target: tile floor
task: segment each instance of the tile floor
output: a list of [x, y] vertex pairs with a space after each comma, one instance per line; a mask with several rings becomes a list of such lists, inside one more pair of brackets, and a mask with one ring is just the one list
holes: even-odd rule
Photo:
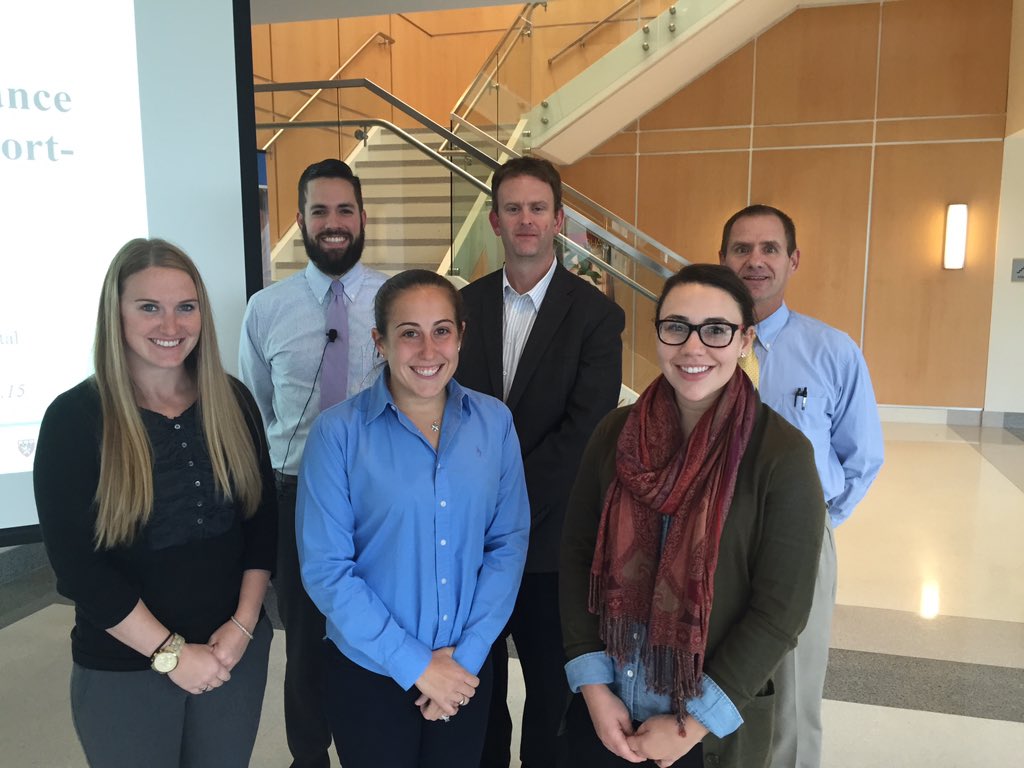
[[[837, 531], [840, 582], [824, 708], [826, 768], [948, 768], [1021, 765], [1024, 743], [1024, 432], [925, 424], [886, 423], [887, 460], [881, 475], [854, 516]], [[3, 765], [80, 768], [85, 765], [72, 730], [67, 703], [71, 609], [52, 594], [52, 577], [42, 570], [0, 587], [0, 741]], [[283, 641], [279, 635], [274, 645], [263, 718], [252, 766], [280, 768], [288, 764], [279, 694], [283, 673]], [[521, 675], [512, 670], [513, 706], [521, 707]]]

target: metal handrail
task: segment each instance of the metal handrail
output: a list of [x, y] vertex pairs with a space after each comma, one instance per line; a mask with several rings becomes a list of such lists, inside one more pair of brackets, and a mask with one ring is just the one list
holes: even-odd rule
[[[484, 153], [466, 142], [462, 141], [453, 133], [367, 78], [354, 79], [326, 81], [308, 81], [254, 85], [253, 92], [275, 92], [279, 91], [333, 88], [337, 89], [364, 88], [407, 115], [443, 139], [456, 144], [468, 154], [491, 167], [495, 161]], [[325, 121], [295, 123], [288, 121], [283, 127], [316, 125]], [[265, 127], [280, 126], [283, 124], [261, 124]], [[360, 121], [348, 121], [356, 124]]]
[[[255, 126], [257, 130], [280, 128], [280, 129], [377, 126], [387, 129], [428, 157], [460, 177], [483, 194], [490, 195], [490, 187], [459, 166], [455, 164], [398, 126], [382, 118], [371, 118], [364, 120], [344, 120], [312, 121], [297, 123], [259, 123]], [[655, 294], [601, 258], [593, 254], [563, 234], [559, 233], [557, 239], [563, 248], [575, 252], [578, 258], [586, 258], [593, 262], [606, 272], [628, 285], [642, 295], [655, 302], [657, 298]]]
[[[590, 198], [580, 191], [563, 182], [563, 196], [577, 200], [590, 207], [605, 217], [613, 221], [681, 266], [691, 263], [661, 243], [640, 230], [634, 225]], [[521, 153], [495, 139], [460, 116], [452, 114], [452, 119], [466, 128], [475, 135], [494, 146], [501, 151], [515, 157], [522, 157]], [[641, 260], [650, 261], [646, 256], [637, 252]], [[609, 235], [620, 242], [619, 238]]]
[[377, 126], [388, 129], [421, 152], [442, 165], [448, 170], [458, 175], [482, 192], [489, 194], [489, 187], [467, 171], [438, 153], [434, 150], [391, 122], [381, 118], [368, 118], [359, 120], [337, 120], [309, 121], [298, 123], [256, 123], [257, 130], [281, 127], [281, 129], [308, 128], [357, 127]]
[[549, 66], [557, 59], [577, 45], [583, 45], [586, 39], [592, 35], [598, 29], [631, 5], [638, 1], [636, 0], [625, 0], [627, 1], [613, 11], [607, 16], [590, 27], [574, 40], [549, 58], [547, 62]]
[[[542, 5], [546, 7], [547, 2], [533, 2], [525, 4], [490, 54], [485, 59], [479, 70], [451, 110], [457, 113], [469, 94], [480, 82], [489, 83], [512, 50], [512, 45], [499, 57], [495, 66], [488, 71], [488, 63], [497, 56], [502, 47], [510, 40], [517, 40], [525, 28], [532, 28], [532, 16], [538, 6]], [[467, 112], [473, 109], [486, 89], [486, 85], [481, 88], [467, 108]], [[517, 27], [518, 22], [523, 22], [522, 27]]]
[[[532, 30], [532, 16], [537, 6], [546, 6], [547, 2], [534, 2], [525, 4], [508, 29], [493, 50], [485, 59], [480, 69], [454, 106], [451, 113], [456, 114], [462, 108], [467, 115], [473, 111], [502, 66], [512, 52], [520, 36], [528, 36], [528, 30]], [[468, 96], [475, 89], [477, 89], [469, 104], [463, 107]], [[492, 58], [496, 60], [494, 66], [488, 72], [488, 65]], [[442, 142], [440, 151], [447, 150], [447, 142]], [[504, 51], [500, 50], [507, 42], [508, 46]]]
[[[494, 170], [501, 166], [497, 161], [368, 79], [361, 79], [266, 84], [253, 86], [255, 92], [271, 92], [320, 88], [365, 88], [415, 120], [428, 129]], [[485, 194], [490, 195], [490, 188], [467, 171], [388, 121], [376, 117], [359, 120], [345, 120], [257, 123], [256, 129], [316, 128], [379, 125], [392, 130], [423, 153], [435, 160]], [[576, 211], [569, 211], [570, 218], [596, 234], [634, 261], [642, 264], [664, 277], [671, 276], [671, 272], [590, 219]], [[580, 253], [645, 295], [651, 294], [647, 289], [574, 242], [560, 235], [560, 242], [569, 243], [569, 248]], [[631, 229], [636, 229], [612, 214], [610, 215]], [[582, 194], [577, 193], [580, 198], [587, 199]], [[499, 143], [505, 151], [512, 152]]]
[[[371, 35], [327, 80], [334, 81], [341, 73], [370, 43], [379, 38], [386, 45], [394, 44], [395, 40], [385, 33], [379, 31]], [[313, 93], [305, 103], [288, 119], [287, 123], [293, 123], [320, 95], [325, 88], [321, 87]], [[266, 143], [261, 149], [266, 152], [283, 132], [283, 128], [277, 131]]]

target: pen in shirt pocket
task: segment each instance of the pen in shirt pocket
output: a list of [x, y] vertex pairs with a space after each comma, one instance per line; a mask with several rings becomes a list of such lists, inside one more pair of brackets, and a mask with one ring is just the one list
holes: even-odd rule
[[808, 391], [806, 387], [801, 387], [796, 389], [794, 396], [794, 407], [796, 407], [799, 401], [802, 410], [806, 410]]

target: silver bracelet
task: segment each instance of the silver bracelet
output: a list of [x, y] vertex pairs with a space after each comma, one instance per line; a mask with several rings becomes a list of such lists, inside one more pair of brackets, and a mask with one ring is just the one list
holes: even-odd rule
[[252, 633], [232, 615], [230, 618], [235, 625], [250, 641], [254, 639], [254, 637]]

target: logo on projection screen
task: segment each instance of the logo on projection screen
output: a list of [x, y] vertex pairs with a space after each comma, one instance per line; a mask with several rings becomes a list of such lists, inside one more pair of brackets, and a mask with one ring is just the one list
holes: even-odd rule
[[34, 451], [36, 444], [36, 440], [32, 439], [22, 439], [18, 441], [18, 448], [21, 454], [27, 458], [27, 457], [31, 456]]

